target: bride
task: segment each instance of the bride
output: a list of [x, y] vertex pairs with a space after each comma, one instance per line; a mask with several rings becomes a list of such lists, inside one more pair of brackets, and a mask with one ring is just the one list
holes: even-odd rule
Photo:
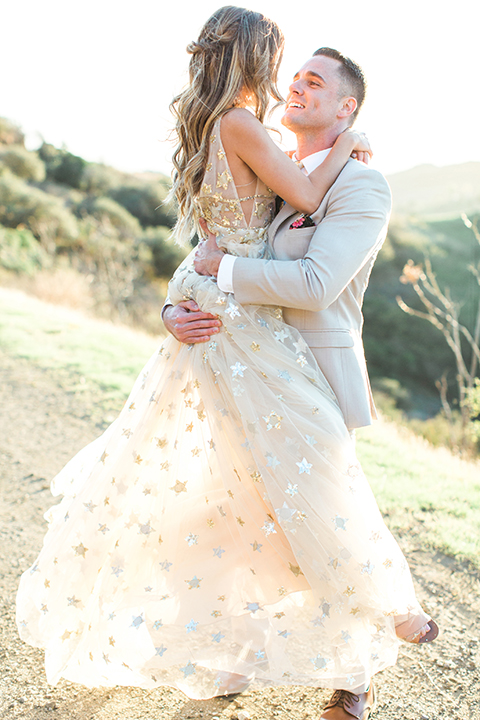
[[[336, 400], [301, 335], [283, 322], [280, 309], [257, 306], [242, 307], [231, 294], [221, 293], [214, 280], [194, 273], [191, 254], [174, 275], [168, 288], [172, 304], [190, 299], [222, 321], [222, 329], [208, 344], [183, 345], [170, 336], [144, 367], [118, 419], [97, 439], [77, 454], [52, 482], [52, 493], [64, 498], [47, 512], [49, 527], [38, 560], [22, 575], [17, 601], [17, 620], [22, 639], [45, 649], [47, 680], [54, 685], [61, 677], [89, 686], [134, 685], [150, 689], [162, 685], [178, 687], [191, 698], [207, 698], [241, 689], [249, 682], [348, 688], [367, 687], [373, 675], [396, 661], [398, 645], [394, 618], [413, 619], [417, 631], [429, 621], [416, 600], [406, 560], [384, 524], [360, 466]], [[302, 212], [313, 212], [353, 151], [368, 152], [364, 139], [351, 131], [342, 133], [325, 163], [307, 178], [273, 143], [261, 125], [270, 99], [280, 100], [275, 82], [284, 42], [277, 26], [259, 13], [225, 6], [208, 19], [197, 41], [190, 45], [190, 86], [174, 101], [179, 141], [174, 188], [179, 204], [178, 236], [185, 239], [202, 217], [226, 253], [257, 258], [265, 253], [265, 237], [277, 193]], [[235, 116], [245, 118], [263, 149], [256, 167], [234, 178], [225, 149]]]

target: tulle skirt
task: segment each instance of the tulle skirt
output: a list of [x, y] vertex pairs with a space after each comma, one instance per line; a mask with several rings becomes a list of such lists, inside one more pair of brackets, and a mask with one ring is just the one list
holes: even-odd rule
[[47, 678], [54, 685], [61, 677], [89, 686], [131, 685], [149, 688], [165, 685], [179, 688], [192, 698], [208, 698], [224, 692], [225, 678], [234, 673], [260, 684], [295, 684], [349, 689], [368, 683], [372, 675], [396, 661], [398, 645], [393, 618], [421, 613], [404, 556], [382, 520], [334, 396], [299, 333], [282, 322], [280, 310], [251, 306], [243, 307], [210, 282], [199, 300], [203, 310], [217, 313], [223, 321], [222, 331], [206, 344], [185, 346], [171, 337], [165, 341], [143, 369], [119, 417], [103, 435], [79, 452], [52, 481], [52, 493], [64, 498], [46, 514], [49, 526], [38, 561], [22, 575], [17, 602], [17, 620], [21, 636], [28, 644], [45, 648]]

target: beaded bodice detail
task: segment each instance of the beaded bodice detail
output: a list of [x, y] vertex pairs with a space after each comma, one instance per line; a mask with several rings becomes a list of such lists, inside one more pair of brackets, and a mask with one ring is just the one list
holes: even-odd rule
[[[264, 255], [266, 244], [266, 231], [273, 217], [275, 194], [259, 178], [246, 188], [250, 190], [254, 187], [254, 194], [239, 196], [239, 190], [244, 190], [235, 186], [221, 139], [221, 117], [214, 125], [210, 139], [209, 155], [205, 173], [199, 196], [196, 201], [199, 216], [205, 219], [211, 232], [217, 236], [217, 245], [234, 256], [259, 258]], [[250, 217], [246, 217], [244, 209], [248, 201], [253, 201]]]

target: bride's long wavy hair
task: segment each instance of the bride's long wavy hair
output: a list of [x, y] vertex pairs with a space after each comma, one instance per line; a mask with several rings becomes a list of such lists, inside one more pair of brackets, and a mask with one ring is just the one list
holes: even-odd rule
[[199, 194], [208, 159], [209, 143], [212, 127], [218, 118], [237, 103], [240, 96], [247, 97], [258, 119], [263, 122], [271, 100], [282, 102], [282, 97], [277, 88], [277, 77], [283, 51], [284, 40], [281, 31], [275, 23], [259, 13], [232, 6], [226, 6], [215, 12], [202, 28], [198, 40], [190, 43], [186, 51], [192, 55], [189, 66], [189, 86], [172, 100], [170, 107], [176, 119], [174, 131], [179, 142], [173, 156], [174, 170], [172, 176], [173, 182], [171, 196], [175, 197], [178, 205], [178, 218], [173, 232], [178, 242], [183, 244], [194, 236], [196, 225], [194, 200]]

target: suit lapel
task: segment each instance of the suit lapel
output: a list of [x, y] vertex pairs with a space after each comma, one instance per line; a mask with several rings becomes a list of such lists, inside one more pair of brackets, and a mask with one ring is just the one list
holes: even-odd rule
[[273, 251], [275, 240], [275, 236], [277, 231], [281, 224], [291, 216], [299, 214], [295, 209], [286, 203], [280, 208], [280, 210], [273, 220], [269, 228], [268, 235], [268, 239], [270, 247]]
[[[280, 209], [270, 225], [268, 233], [268, 241], [271, 249], [273, 250], [275, 242], [275, 236], [281, 224], [290, 217], [302, 215], [286, 202]], [[355, 160], [350, 158], [333, 184], [328, 190], [319, 207], [311, 216], [315, 223], [316, 224], [322, 221], [325, 214], [328, 201], [332, 192], [335, 188], [347, 165], [352, 162], [358, 162]]]

